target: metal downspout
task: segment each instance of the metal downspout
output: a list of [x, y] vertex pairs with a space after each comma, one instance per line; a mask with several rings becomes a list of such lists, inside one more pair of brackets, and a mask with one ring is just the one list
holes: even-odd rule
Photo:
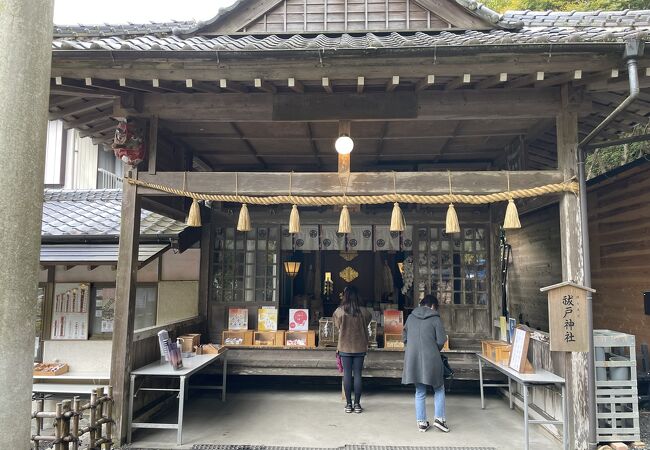
[[[578, 165], [580, 211], [581, 217], [582, 243], [584, 270], [584, 286], [592, 287], [589, 239], [585, 161], [585, 149], [592, 140], [610, 123], [636, 99], [639, 94], [639, 84], [637, 62], [635, 57], [643, 54], [643, 42], [635, 41], [626, 42], [625, 58], [627, 62], [630, 92], [627, 98], [611, 113], [588, 135], [578, 145], [577, 151]], [[588, 328], [590, 332], [588, 338], [589, 343], [588, 366], [588, 395], [587, 399], [589, 423], [588, 450], [595, 450], [597, 446], [596, 394], [593, 331], [593, 299], [592, 292], [587, 292], [587, 299], [589, 307], [587, 311]]]

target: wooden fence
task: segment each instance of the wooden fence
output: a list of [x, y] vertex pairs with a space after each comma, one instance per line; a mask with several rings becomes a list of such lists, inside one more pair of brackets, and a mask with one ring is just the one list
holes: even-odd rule
[[[98, 388], [93, 390], [88, 403], [82, 405], [79, 397], [57, 403], [55, 411], [44, 411], [44, 399], [35, 400], [36, 410], [32, 414], [32, 420], [36, 420], [36, 435], [32, 436], [32, 449], [39, 450], [42, 442], [46, 442], [56, 450], [111, 450], [113, 446], [112, 435], [113, 409], [112, 387]], [[45, 419], [54, 419], [54, 435], [42, 435]], [[81, 428], [81, 419], [86, 411], [88, 411], [88, 425]], [[87, 433], [88, 437], [84, 437]]]

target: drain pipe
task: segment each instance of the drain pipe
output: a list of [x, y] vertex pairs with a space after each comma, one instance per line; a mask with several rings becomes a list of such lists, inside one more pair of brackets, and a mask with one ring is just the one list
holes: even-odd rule
[[[592, 285], [587, 206], [587, 196], [585, 162], [585, 154], [590, 142], [610, 123], [636, 99], [639, 93], [639, 84], [637, 63], [636, 58], [643, 55], [644, 47], [644, 42], [640, 40], [632, 40], [626, 42], [624, 57], [627, 61], [630, 92], [627, 98], [611, 113], [588, 135], [578, 145], [577, 151], [578, 165], [580, 212], [581, 216], [582, 245], [584, 268], [584, 285], [588, 288]], [[589, 422], [588, 449], [595, 450], [597, 446], [596, 396], [593, 331], [593, 298], [592, 293], [588, 291], [587, 296], [588, 305], [587, 314], [588, 328], [590, 332], [588, 338], [589, 343], [588, 364], [588, 394], [587, 401]]]

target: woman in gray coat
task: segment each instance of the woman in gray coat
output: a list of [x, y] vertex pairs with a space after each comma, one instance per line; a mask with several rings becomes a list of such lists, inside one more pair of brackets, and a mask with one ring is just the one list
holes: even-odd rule
[[446, 340], [446, 334], [438, 310], [438, 299], [432, 295], [427, 295], [422, 299], [418, 308], [414, 309], [407, 319], [403, 332], [403, 340], [406, 346], [405, 351], [402, 384], [415, 384], [415, 404], [417, 425], [419, 430], [425, 432], [431, 426], [427, 419], [426, 408], [426, 395], [428, 385], [434, 389], [434, 426], [445, 432], [449, 432], [445, 416], [445, 403], [444, 370], [440, 352]]

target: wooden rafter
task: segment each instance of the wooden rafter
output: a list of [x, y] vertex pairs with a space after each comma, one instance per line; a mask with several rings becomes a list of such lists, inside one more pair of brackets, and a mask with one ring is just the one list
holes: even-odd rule
[[258, 152], [251, 142], [246, 139], [243, 133], [237, 124], [233, 122], [230, 122], [230, 125], [235, 132], [240, 138], [251, 154], [263, 167], [267, 167], [267, 163], [263, 158], [259, 156]]
[[76, 116], [83, 113], [94, 110], [98, 108], [105, 107], [113, 103], [113, 99], [94, 99], [92, 100], [81, 100], [72, 104], [60, 111], [50, 113], [50, 120], [54, 120], [69, 116]]

